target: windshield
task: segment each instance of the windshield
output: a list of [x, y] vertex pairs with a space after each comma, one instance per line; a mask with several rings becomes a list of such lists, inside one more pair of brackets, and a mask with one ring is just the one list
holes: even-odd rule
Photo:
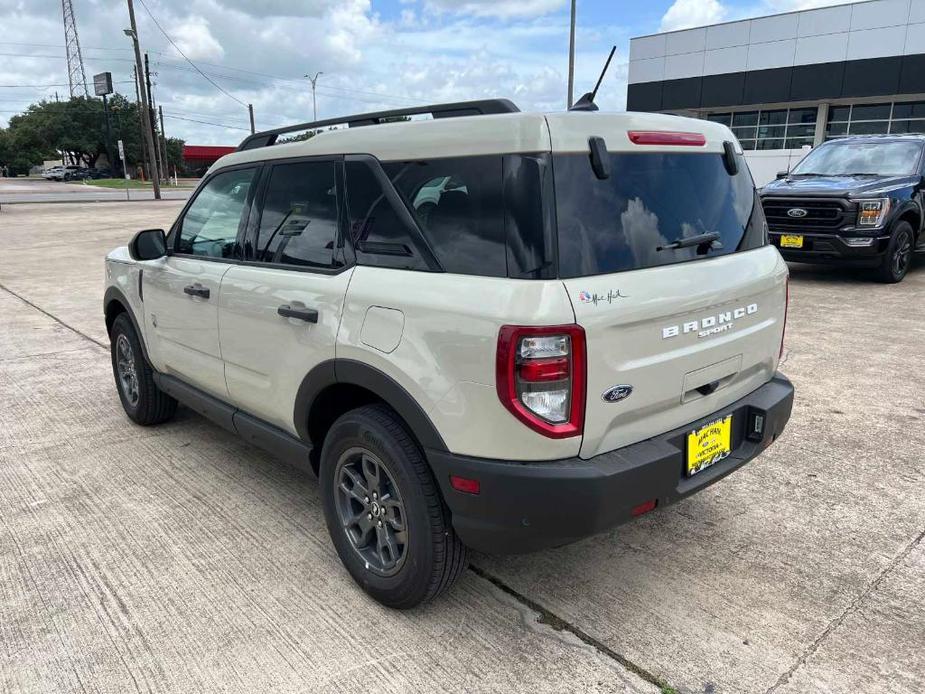
[[610, 177], [601, 181], [595, 176], [587, 154], [561, 154], [554, 157], [555, 192], [559, 247], [560, 276], [564, 278], [617, 272], [708, 258], [765, 245], [764, 218], [744, 159], [738, 155], [738, 173], [732, 177], [726, 172], [721, 154], [625, 153], [610, 155]]
[[837, 176], [865, 174], [886, 176], [893, 175], [910, 175], [916, 172], [922, 145], [917, 142], [861, 142], [839, 141], [825, 144], [810, 152], [792, 171], [792, 175], [816, 175]]

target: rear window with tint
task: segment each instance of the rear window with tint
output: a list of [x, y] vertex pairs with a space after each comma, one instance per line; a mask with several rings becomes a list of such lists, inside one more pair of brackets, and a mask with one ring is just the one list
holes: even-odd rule
[[[610, 177], [601, 181], [594, 175], [587, 154], [560, 154], [553, 157], [559, 252], [559, 275], [564, 278], [610, 273], [709, 258], [759, 247], [767, 243], [763, 214], [744, 160], [738, 156], [739, 170], [735, 176], [728, 175], [721, 154], [653, 153], [610, 153]], [[676, 240], [716, 231], [720, 239], [710, 247], [705, 246], [657, 250]]]

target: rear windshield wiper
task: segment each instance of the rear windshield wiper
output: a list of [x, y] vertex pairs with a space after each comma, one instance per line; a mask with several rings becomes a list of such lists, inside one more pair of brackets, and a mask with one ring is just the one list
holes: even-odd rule
[[695, 246], [704, 246], [708, 245], [712, 248], [722, 247], [716, 245], [721, 236], [719, 232], [709, 232], [703, 234], [687, 237], [683, 237], [675, 240], [663, 246], [657, 246], [656, 251], [680, 249]]

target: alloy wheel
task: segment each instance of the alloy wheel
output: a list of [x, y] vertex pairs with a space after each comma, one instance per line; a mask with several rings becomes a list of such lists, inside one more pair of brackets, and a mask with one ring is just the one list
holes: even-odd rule
[[398, 488], [388, 470], [378, 456], [363, 447], [354, 447], [345, 451], [338, 460], [334, 476], [334, 492], [337, 515], [352, 547], [364, 562], [367, 569], [384, 576], [394, 575], [403, 565], [407, 552], [408, 534], [406, 514]]
[[904, 233], [898, 243], [892, 259], [893, 272], [895, 277], [901, 277], [906, 271], [910, 262], [912, 249], [909, 235]]
[[124, 396], [130, 405], [134, 407], [138, 404], [139, 396], [138, 380], [133, 349], [125, 333], [120, 333], [117, 338], [116, 347], [117, 369], [120, 387]]

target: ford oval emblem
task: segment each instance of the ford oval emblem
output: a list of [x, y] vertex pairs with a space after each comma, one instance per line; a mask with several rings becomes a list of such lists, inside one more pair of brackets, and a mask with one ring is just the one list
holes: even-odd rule
[[606, 402], [613, 403], [621, 401], [629, 397], [633, 390], [633, 386], [624, 384], [611, 387], [602, 394], [602, 400]]
[[794, 218], [801, 218], [807, 216], [807, 210], [800, 208], [792, 208], [787, 211], [787, 216]]

